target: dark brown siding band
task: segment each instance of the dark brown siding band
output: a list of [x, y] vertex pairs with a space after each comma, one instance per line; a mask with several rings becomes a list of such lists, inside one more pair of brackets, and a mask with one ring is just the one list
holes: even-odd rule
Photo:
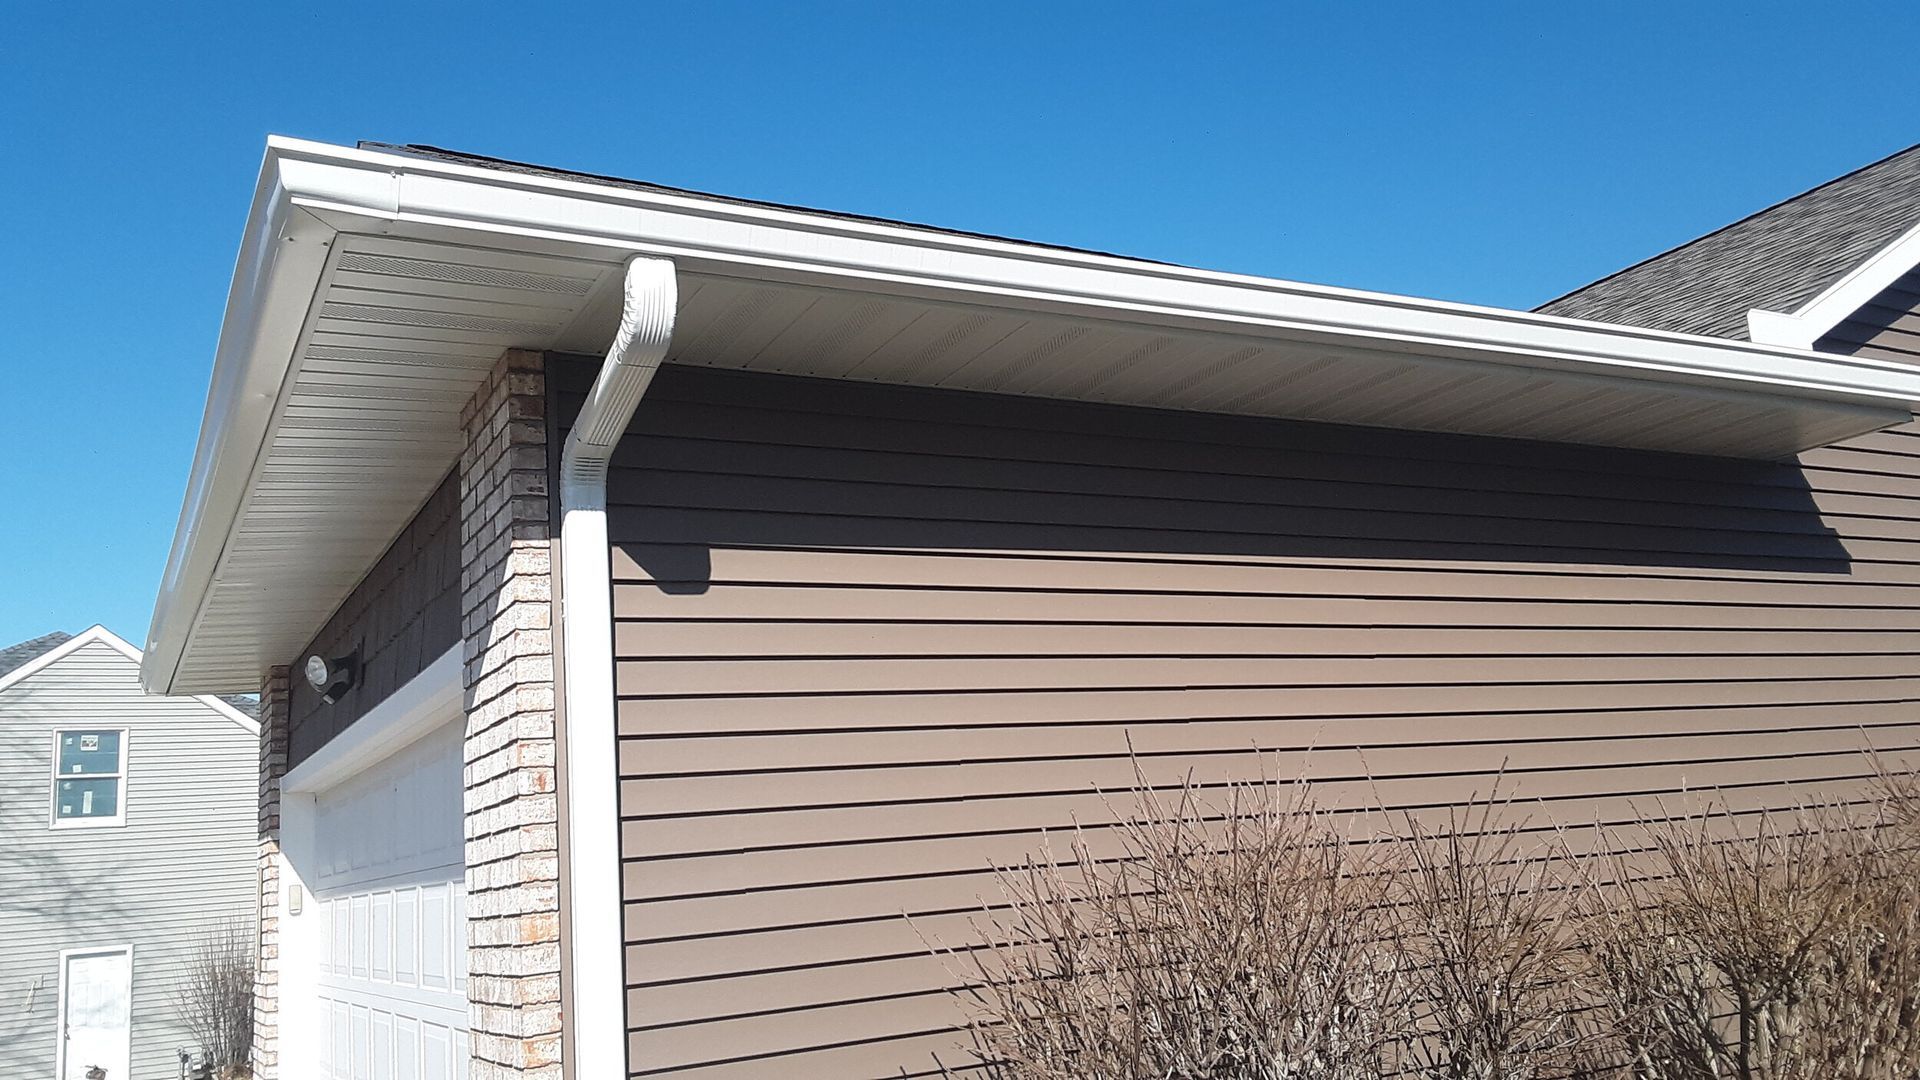
[[[1849, 797], [1870, 773], [1861, 747], [1920, 748], [1920, 433], [1904, 428], [1785, 463], [1740, 462], [668, 368], [661, 373], [616, 457], [611, 486], [632, 1057], [637, 1076], [834, 1078], [926, 1075], [959, 1053], [950, 972], [924, 939], [966, 947], [979, 906], [998, 895], [992, 871], [1081, 828], [1095, 859], [1118, 853], [1108, 823], [1132, 783], [1305, 775], [1357, 819], [1378, 820], [1377, 799], [1435, 821], [1503, 775], [1535, 827], [1634, 820], [1707, 790], [1741, 814], [1788, 805], [1811, 786]], [[554, 413], [571, 416], [592, 368], [557, 363]]]
[[[297, 656], [284, 659], [293, 670], [290, 716], [290, 764], [299, 764], [460, 641], [460, 554], [458, 529], [459, 493], [455, 474], [448, 475], [308, 646]], [[305, 657], [316, 653], [331, 658], [352, 655], [358, 666], [355, 683], [335, 704], [326, 705], [300, 674]]]

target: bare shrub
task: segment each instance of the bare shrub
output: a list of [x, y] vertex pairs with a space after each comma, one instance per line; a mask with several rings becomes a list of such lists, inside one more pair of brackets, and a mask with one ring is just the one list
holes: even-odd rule
[[1409, 814], [1394, 834], [1364, 833], [1317, 806], [1303, 784], [1231, 785], [1212, 803], [1190, 783], [1168, 796], [1142, 783], [1115, 827], [1076, 833], [1059, 861], [1050, 851], [1001, 876], [1004, 899], [975, 930], [984, 945], [946, 950], [972, 1014], [972, 1065], [996, 1080], [1356, 1080], [1393, 1076], [1462, 1080], [1920, 1080], [1920, 785], [1912, 771], [1883, 769], [1877, 795], [1863, 804], [1814, 804], [1786, 813], [1741, 815], [1717, 808], [1594, 832], [1591, 847], [1564, 832], [1543, 841], [1497, 797], [1474, 801], [1431, 829]]
[[1909, 765], [1890, 762], [1877, 752], [1870, 756], [1876, 775], [1874, 792], [1883, 808], [1887, 824], [1905, 834], [1904, 839], [1907, 844], [1920, 844], [1920, 771]]
[[1400, 994], [1393, 956], [1381, 938], [1385, 878], [1374, 864], [1372, 845], [1351, 845], [1300, 786], [1249, 784], [1230, 788], [1222, 806], [1210, 805], [1189, 785], [1168, 800], [1144, 785], [1136, 792], [1140, 810], [1117, 826], [1119, 858], [1099, 863], [1087, 834], [1077, 834], [1064, 865], [1047, 855], [1003, 877], [1006, 905], [983, 929], [986, 948], [953, 954], [971, 983], [976, 1059], [1003, 1080], [1136, 1080], [1207, 1077], [1222, 1080], [1332, 1080], [1381, 1074], [1397, 1031], [1388, 1029]]
[[230, 918], [209, 924], [190, 944], [172, 1000], [176, 1015], [205, 1055], [213, 1076], [222, 1080], [239, 1080], [250, 1075], [249, 1060], [252, 1041], [256, 942], [250, 919]]
[[1452, 1080], [1531, 1080], [1568, 1075], [1587, 1041], [1573, 973], [1579, 957], [1568, 931], [1569, 893], [1557, 844], [1529, 841], [1525, 822], [1507, 817], [1508, 803], [1494, 795], [1449, 813], [1444, 829], [1434, 833], [1407, 815], [1403, 849], [1410, 864], [1391, 893], [1399, 918], [1391, 928], [1411, 989], [1418, 1030], [1407, 1046], [1409, 1061], [1422, 1076]]
[[1920, 1074], [1920, 899], [1912, 850], [1890, 826], [1885, 803], [1864, 809], [1827, 804], [1742, 818], [1722, 809], [1648, 822], [1629, 831], [1645, 844], [1610, 858], [1611, 874], [1590, 894], [1581, 929], [1587, 979], [1603, 1015], [1614, 1060], [1626, 1063], [1626, 1075], [1645, 1080], [1908, 1080]]

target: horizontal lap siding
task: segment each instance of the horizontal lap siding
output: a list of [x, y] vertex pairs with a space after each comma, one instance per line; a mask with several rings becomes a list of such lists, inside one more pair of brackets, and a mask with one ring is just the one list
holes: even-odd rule
[[[1859, 748], [1920, 748], [1920, 521], [1920, 436], [1903, 429], [1808, 455], [1804, 468], [967, 395], [667, 368], [656, 382], [615, 459], [610, 486], [633, 1065], [638, 1075], [882, 1077], [958, 1061], [951, 974], [925, 942], [965, 946], [981, 899], [998, 895], [990, 867], [1016, 861], [1079, 825], [1096, 857], [1115, 850], [1107, 823], [1137, 773], [1154, 784], [1309, 775], [1327, 799], [1367, 815], [1377, 801], [1432, 817], [1502, 780], [1543, 834], [1556, 823], [1629, 822], [1690, 791], [1710, 790], [1742, 812], [1788, 804], [1798, 787], [1857, 792], [1869, 768]], [[559, 364], [555, 415], [573, 414], [592, 368]]]
[[[185, 984], [197, 939], [226, 919], [251, 923], [256, 887], [257, 734], [195, 698], [149, 696], [139, 687], [139, 662], [100, 642], [88, 644], [0, 693], [0, 1003], [0, 1077], [43, 1080], [56, 1074], [61, 950], [132, 945], [131, 1068], [139, 1080], [177, 1076], [176, 1048], [195, 1044], [180, 1020], [173, 999]], [[48, 823], [55, 731], [107, 727], [127, 728], [124, 826], [53, 831]]]

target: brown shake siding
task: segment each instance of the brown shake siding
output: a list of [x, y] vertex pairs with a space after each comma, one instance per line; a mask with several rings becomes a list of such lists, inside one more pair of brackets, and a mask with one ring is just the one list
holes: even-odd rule
[[[1128, 739], [1153, 782], [1299, 772], [1307, 748], [1326, 797], [1363, 805], [1377, 793], [1393, 806], [1441, 807], [1486, 790], [1499, 769], [1538, 821], [1627, 820], [1680, 791], [1712, 788], [1743, 810], [1791, 801], [1787, 781], [1845, 788], [1865, 776], [1864, 740], [1891, 751], [1920, 745], [1920, 521], [1920, 435], [1905, 428], [1787, 463], [1756, 463], [1099, 406], [667, 367], [641, 405], [611, 474], [632, 1060], [638, 1076], [837, 1078], [922, 1075], [955, 1045], [948, 973], [920, 936], [964, 944], [980, 898], [997, 895], [988, 865], [1010, 863], [1076, 823], [1097, 826], [1109, 813], [1097, 791], [1131, 783]], [[575, 413], [593, 365], [557, 362], [550, 384], [560, 418]]]
[[[306, 648], [285, 661], [292, 670], [289, 724], [290, 766], [299, 764], [460, 641], [460, 545], [458, 532], [459, 490], [451, 472]], [[315, 653], [331, 658], [353, 655], [358, 667], [355, 683], [335, 704], [326, 705], [303, 677], [301, 669], [306, 657]]]

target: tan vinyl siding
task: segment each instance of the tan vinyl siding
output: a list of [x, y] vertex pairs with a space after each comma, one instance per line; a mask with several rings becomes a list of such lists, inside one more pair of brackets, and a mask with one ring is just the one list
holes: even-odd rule
[[[177, 1021], [172, 998], [180, 966], [198, 934], [220, 918], [250, 918], [255, 898], [256, 735], [196, 699], [149, 697], [138, 686], [138, 664], [103, 643], [91, 643], [0, 693], [0, 1076], [37, 1079], [53, 1077], [58, 1029], [59, 952], [69, 949], [133, 945], [132, 1075], [142, 1080], [177, 1076], [176, 1048], [195, 1045]], [[125, 792], [126, 824], [120, 827], [51, 830], [48, 824], [53, 733], [63, 728], [128, 728]]]
[[[1307, 773], [1330, 799], [1436, 813], [1487, 788], [1500, 770], [1539, 824], [1631, 820], [1679, 792], [1713, 790], [1740, 810], [1789, 804], [1796, 784], [1847, 792], [1869, 772], [1859, 747], [1920, 747], [1920, 521], [1920, 434], [1909, 428], [1812, 454], [1798, 467], [666, 368], [642, 404], [610, 478], [633, 1068], [639, 1076], [841, 1078], [919, 1075], [955, 1055], [950, 977], [922, 939], [964, 944], [992, 873], [1078, 824], [1095, 830], [1134, 775], [1128, 746], [1152, 782]], [[572, 416], [592, 368], [556, 363], [556, 415]]]

